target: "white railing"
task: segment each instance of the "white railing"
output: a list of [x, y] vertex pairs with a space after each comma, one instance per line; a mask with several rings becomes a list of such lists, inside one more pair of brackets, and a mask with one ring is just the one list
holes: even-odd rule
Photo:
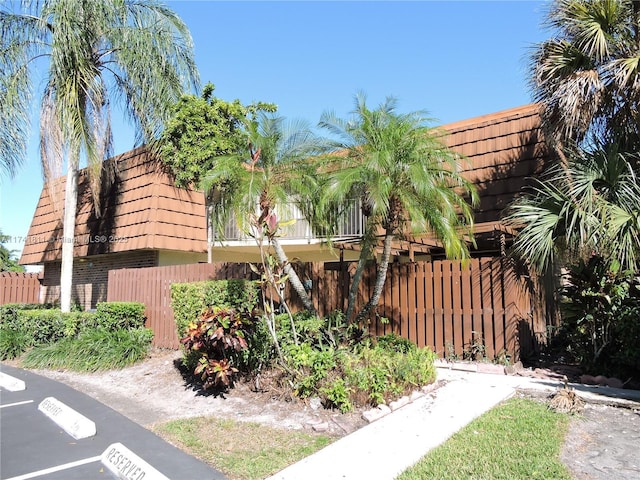
[[[279, 235], [288, 240], [298, 240], [302, 241], [321, 240], [327, 237], [326, 232], [313, 228], [296, 204], [290, 203], [276, 207], [277, 219], [286, 226], [280, 226]], [[341, 218], [340, 222], [334, 235], [334, 239], [359, 237], [363, 235], [365, 223], [365, 219], [361, 211], [359, 200], [353, 200], [347, 207]], [[248, 240], [252, 237], [246, 233], [248, 225], [243, 228], [232, 214], [224, 229], [224, 238], [216, 238], [217, 241], [243, 241]], [[285, 225], [293, 220], [291, 224]]]

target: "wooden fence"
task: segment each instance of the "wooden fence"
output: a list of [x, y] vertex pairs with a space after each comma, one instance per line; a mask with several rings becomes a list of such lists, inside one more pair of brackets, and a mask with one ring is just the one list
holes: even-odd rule
[[179, 348], [179, 340], [176, 329], [173, 311], [170, 306], [170, 292], [171, 284], [178, 283], [231, 278], [244, 278], [250, 276], [250, 269], [247, 264], [217, 264], [194, 264], [158, 267], [109, 270], [108, 278], [107, 301], [134, 301], [146, 304], [147, 327], [154, 331], [154, 345], [163, 348]]
[[0, 272], [0, 304], [19, 303], [39, 303], [40, 299], [40, 284], [41, 274], [37, 273], [13, 272]]
[[[502, 258], [483, 258], [470, 260], [465, 266], [459, 261], [420, 262], [390, 265], [384, 290], [376, 313], [369, 318], [369, 331], [376, 335], [395, 333], [414, 342], [419, 346], [429, 346], [441, 356], [455, 355], [459, 357], [483, 350], [488, 359], [508, 353], [513, 360], [536, 349], [538, 340], [545, 336], [546, 322], [540, 307], [533, 304], [529, 283], [517, 276], [509, 260]], [[348, 279], [344, 272], [325, 272], [321, 279], [326, 303], [319, 310], [326, 312], [332, 309], [344, 308], [348, 285], [343, 279]], [[364, 276], [358, 295], [360, 306], [372, 295], [375, 279], [375, 269], [371, 268]], [[327, 288], [331, 283], [340, 285], [340, 290]]]
[[[441, 356], [457, 355], [461, 357], [468, 352], [482, 350], [490, 359], [505, 353], [514, 360], [536, 348], [538, 339], [543, 338], [546, 330], [545, 316], [539, 306], [534, 304], [528, 283], [516, 275], [508, 259], [501, 258], [472, 259], [465, 267], [459, 261], [441, 261], [392, 264], [389, 269], [383, 295], [376, 313], [372, 315], [368, 327], [370, 332], [377, 335], [393, 332], [414, 342], [419, 346], [429, 346]], [[155, 331], [155, 345], [175, 349], [178, 345], [173, 313], [170, 307], [170, 283], [229, 278], [249, 278], [252, 274], [246, 266], [237, 264], [199, 264], [166, 267], [114, 270], [109, 273], [108, 301], [140, 301], [147, 305], [148, 326]], [[355, 264], [341, 263], [327, 264], [316, 263], [303, 265], [301, 276], [312, 281], [311, 296], [320, 314], [326, 314], [334, 310], [345, 310], [349, 285]], [[375, 279], [375, 267], [365, 271], [358, 295], [358, 302], [361, 306], [371, 294]], [[288, 288], [289, 299], [293, 295]], [[294, 307], [299, 303], [292, 299]]]

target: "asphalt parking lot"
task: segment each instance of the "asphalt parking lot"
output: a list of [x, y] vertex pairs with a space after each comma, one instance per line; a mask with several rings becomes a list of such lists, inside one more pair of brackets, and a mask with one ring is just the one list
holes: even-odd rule
[[[196, 479], [224, 480], [224, 476], [209, 466], [177, 449], [154, 434], [92, 398], [65, 385], [27, 371], [0, 364], [0, 371], [4, 374], [0, 383], [0, 480], [25, 480], [29, 479], [64, 480], [121, 479], [128, 480], [183, 480]], [[15, 390], [15, 385], [24, 382], [25, 390]]]

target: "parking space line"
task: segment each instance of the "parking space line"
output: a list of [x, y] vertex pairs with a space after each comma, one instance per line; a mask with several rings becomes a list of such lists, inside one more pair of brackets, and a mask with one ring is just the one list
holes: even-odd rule
[[41, 470], [6, 479], [7, 480], [26, 480], [68, 469], [73, 468], [87, 464], [97, 462], [101, 460], [101, 456], [96, 456], [88, 458]]
[[32, 400], [27, 400], [25, 401], [17, 402], [9, 404], [4, 405], [0, 405], [0, 409], [3, 408], [11, 407], [16, 406], [32, 403], [35, 402]]

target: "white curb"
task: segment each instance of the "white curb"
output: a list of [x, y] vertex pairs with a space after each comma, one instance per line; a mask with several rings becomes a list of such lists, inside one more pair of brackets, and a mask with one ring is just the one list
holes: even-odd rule
[[101, 457], [102, 464], [120, 480], [170, 480], [126, 447], [120, 443], [113, 443], [104, 452]]
[[95, 423], [58, 400], [53, 397], [47, 397], [39, 404], [38, 409], [62, 428], [70, 435], [77, 440], [89, 437], [96, 435], [96, 428]]
[[25, 382], [21, 380], [6, 374], [4, 372], [0, 372], [0, 387], [10, 391], [21, 391], [26, 389]]

